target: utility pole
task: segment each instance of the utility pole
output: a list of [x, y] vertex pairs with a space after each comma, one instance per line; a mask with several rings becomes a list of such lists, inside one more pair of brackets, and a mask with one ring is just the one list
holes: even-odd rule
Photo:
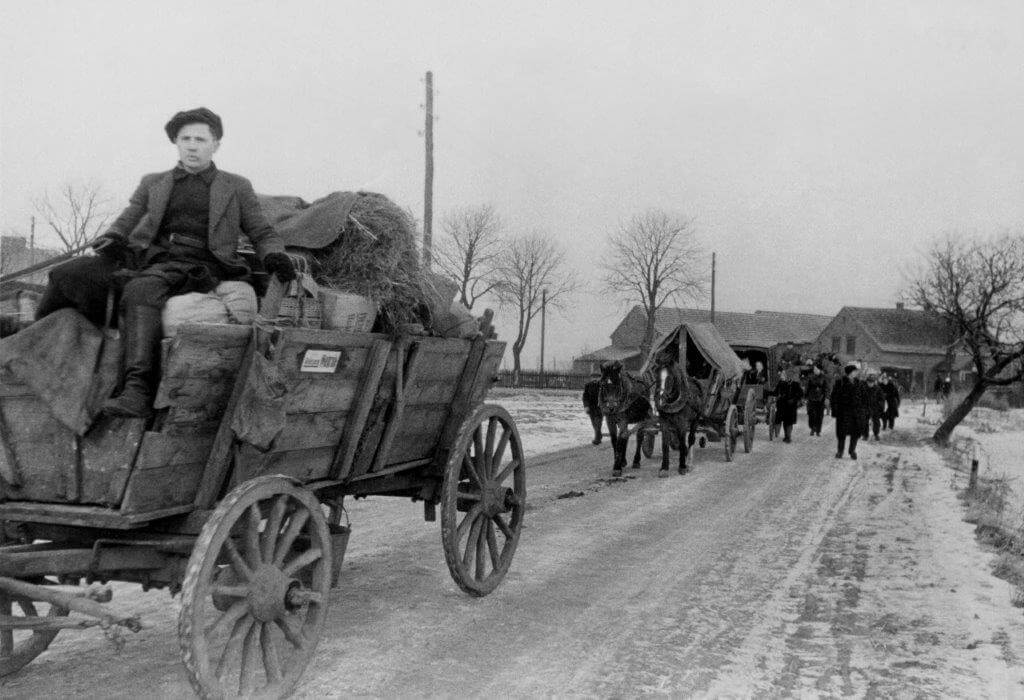
[[425, 104], [425, 178], [424, 201], [423, 246], [423, 265], [426, 270], [431, 269], [432, 257], [432, 235], [433, 181], [434, 168], [433, 155], [433, 124], [434, 120], [433, 109], [433, 71], [427, 71], [425, 78], [426, 91]]
[[35, 236], [36, 218], [33, 214], [30, 219], [30, 229], [29, 252], [29, 265], [35, 264], [34, 242]]
[[546, 305], [547, 291], [545, 287], [542, 291], [541, 322], [541, 337], [540, 362], [541, 388], [544, 388], [544, 382], [545, 368], [544, 364], [545, 346]]
[[712, 254], [711, 279], [710, 312], [710, 320], [712, 324], [715, 322], [715, 303], [716, 281], [716, 254], [714, 251]]

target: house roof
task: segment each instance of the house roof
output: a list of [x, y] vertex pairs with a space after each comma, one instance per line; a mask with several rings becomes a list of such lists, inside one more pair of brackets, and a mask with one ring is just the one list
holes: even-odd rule
[[625, 347], [610, 345], [595, 351], [577, 357], [574, 361], [597, 362], [612, 361], [616, 360], [621, 361], [640, 355], [640, 351], [638, 347]]
[[[757, 311], [753, 313], [745, 313], [716, 311], [713, 324], [721, 336], [729, 345], [768, 348], [781, 343], [792, 341], [797, 344], [813, 342], [831, 321], [833, 316], [766, 311]], [[711, 322], [710, 311], [705, 309], [663, 308], [658, 311], [655, 320], [656, 335], [660, 336], [669, 333], [679, 325]]]
[[888, 352], [926, 354], [945, 353], [951, 340], [947, 324], [938, 315], [916, 309], [892, 308], [843, 307], [839, 314], [845, 313], [856, 320], [876, 342], [881, 350]]

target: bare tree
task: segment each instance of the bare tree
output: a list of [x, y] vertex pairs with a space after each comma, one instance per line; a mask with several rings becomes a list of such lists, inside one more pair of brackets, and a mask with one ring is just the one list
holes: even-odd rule
[[102, 232], [111, 216], [108, 206], [109, 202], [98, 183], [80, 184], [65, 182], [54, 195], [47, 191], [33, 201], [34, 210], [40, 218], [58, 237], [64, 250], [68, 252], [74, 251], [91, 241]]
[[516, 336], [512, 344], [513, 364], [513, 383], [518, 385], [521, 369], [521, 354], [527, 340], [533, 319], [540, 313], [542, 300], [545, 291], [548, 306], [557, 310], [562, 309], [569, 298], [580, 286], [578, 279], [573, 271], [567, 268], [564, 252], [542, 233], [527, 234], [510, 239], [497, 260], [496, 271], [498, 282], [495, 291], [502, 305], [513, 309], [517, 315], [517, 327]]
[[639, 301], [647, 318], [641, 351], [645, 356], [654, 342], [656, 313], [668, 302], [698, 299], [704, 292], [703, 272], [697, 265], [701, 252], [691, 220], [655, 208], [634, 216], [609, 238], [610, 253], [601, 266], [604, 286], [608, 291], [631, 303]]
[[932, 434], [936, 443], [947, 445], [954, 428], [967, 416], [988, 388], [1007, 385], [1024, 380], [1024, 234], [1005, 234], [988, 240], [973, 240], [950, 236], [934, 244], [928, 251], [918, 270], [913, 274], [905, 295], [913, 303], [940, 316], [950, 325], [951, 342], [958, 341], [970, 356], [974, 370], [974, 383], [969, 392]]
[[476, 301], [494, 290], [498, 282], [495, 272], [503, 246], [502, 222], [490, 204], [456, 209], [446, 213], [441, 222], [444, 237], [434, 243], [434, 259], [441, 271], [453, 278], [460, 286], [460, 300], [467, 308], [472, 309]]

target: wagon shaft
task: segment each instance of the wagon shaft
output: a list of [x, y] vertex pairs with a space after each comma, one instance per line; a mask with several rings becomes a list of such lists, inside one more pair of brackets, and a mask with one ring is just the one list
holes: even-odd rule
[[44, 602], [98, 619], [98, 624], [104, 627], [115, 625], [123, 626], [137, 633], [143, 627], [138, 617], [113, 613], [104, 605], [84, 596], [69, 594], [55, 590], [50, 587], [33, 584], [7, 577], [0, 576], [0, 592], [6, 592], [9, 596]]

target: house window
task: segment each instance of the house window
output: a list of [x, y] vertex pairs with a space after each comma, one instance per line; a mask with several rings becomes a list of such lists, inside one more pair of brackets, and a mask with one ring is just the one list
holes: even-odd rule
[[839, 336], [832, 336], [832, 352], [837, 353], [841, 352], [841, 344], [842, 338]]
[[856, 353], [856, 336], [846, 336], [846, 354], [852, 355]]

